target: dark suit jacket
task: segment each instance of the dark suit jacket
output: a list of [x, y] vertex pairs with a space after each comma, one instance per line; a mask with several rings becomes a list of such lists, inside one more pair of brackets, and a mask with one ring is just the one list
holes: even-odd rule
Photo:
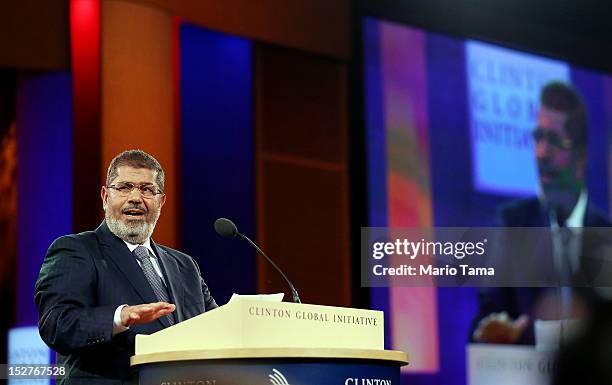
[[[530, 325], [517, 343], [522, 344], [535, 344], [533, 324], [534, 318], [534, 309], [536, 302], [549, 288], [518, 287], [492, 287], [479, 290], [479, 312], [472, 324], [470, 339], [480, 320], [491, 313], [505, 311], [514, 319], [522, 314], [530, 315]], [[501, 209], [498, 221], [500, 226], [509, 227], [550, 227], [550, 222], [548, 213], [537, 198], [531, 198], [512, 202]], [[611, 227], [612, 223], [604, 213], [592, 205], [589, 200], [585, 213], [584, 227]], [[596, 301], [592, 291], [584, 289], [579, 292], [587, 301]], [[588, 247], [583, 239], [583, 248]]]
[[[171, 325], [163, 317], [148, 324], [131, 326], [128, 331], [112, 336], [114, 312], [118, 306], [157, 302], [155, 295], [136, 259], [121, 239], [111, 233], [104, 221], [96, 230], [61, 237], [54, 241], [47, 252], [35, 287], [35, 300], [39, 314], [39, 330], [42, 338], [57, 354], [57, 361], [67, 366], [67, 377], [64, 383], [96, 383], [111, 384], [130, 380], [129, 358], [134, 354], [134, 339], [136, 334], [151, 334]], [[178, 323], [198, 315], [217, 306], [200, 274], [197, 264], [190, 256], [150, 241], [158, 257], [171, 300], [177, 306], [173, 316]]]

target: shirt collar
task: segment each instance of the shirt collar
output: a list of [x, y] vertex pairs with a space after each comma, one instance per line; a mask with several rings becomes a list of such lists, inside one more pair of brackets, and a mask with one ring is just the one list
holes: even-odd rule
[[125, 241], [124, 242], [127, 246], [130, 251], [131, 252], [132, 252], [139, 246], [143, 246], [150, 252], [152, 256], [156, 257], [156, 255], [151, 246], [150, 238], [148, 238], [141, 244], [135, 244], [129, 243]]
[[586, 211], [587, 201], [587, 194], [585, 189], [583, 189], [577, 202], [569, 217], [567, 218], [566, 223], [566, 227], [583, 227], [584, 223], [584, 219]]
[[[588, 195], [586, 189], [583, 189], [572, 211], [568, 217], [565, 222], [565, 226], [569, 228], [582, 228], [584, 225], [584, 220], [586, 212], [586, 208], [588, 199]], [[552, 227], [556, 227], [558, 226], [555, 213], [552, 211], [549, 212], [550, 222]]]

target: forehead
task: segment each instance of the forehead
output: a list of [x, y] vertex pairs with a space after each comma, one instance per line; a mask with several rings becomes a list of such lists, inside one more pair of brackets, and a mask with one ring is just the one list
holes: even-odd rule
[[156, 172], [152, 170], [144, 168], [136, 168], [129, 166], [121, 166], [117, 168], [117, 176], [113, 182], [129, 182], [142, 184], [143, 183], [148, 183], [155, 184]]
[[564, 134], [564, 127], [566, 119], [566, 114], [562, 112], [546, 108], [547, 107], [541, 107], [538, 116], [538, 127], [548, 129], [556, 132], [560, 134]]

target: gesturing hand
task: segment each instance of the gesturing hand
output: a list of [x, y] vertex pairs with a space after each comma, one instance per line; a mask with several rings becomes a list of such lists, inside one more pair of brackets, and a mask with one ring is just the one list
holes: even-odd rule
[[477, 341], [482, 342], [501, 344], [512, 344], [517, 342], [529, 324], [529, 317], [526, 315], [522, 315], [515, 320], [511, 319], [505, 311], [500, 313], [493, 313], [481, 320], [472, 337]]
[[124, 326], [128, 327], [134, 324], [145, 324], [153, 321], [161, 317], [172, 313], [176, 309], [176, 305], [165, 302], [157, 302], [155, 303], [143, 304], [131, 306], [126, 306], [121, 309], [121, 321]]

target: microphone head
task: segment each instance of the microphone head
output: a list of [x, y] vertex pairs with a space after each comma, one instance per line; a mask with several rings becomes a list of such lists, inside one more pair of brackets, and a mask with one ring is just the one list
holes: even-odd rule
[[224, 218], [218, 218], [214, 223], [214, 229], [220, 236], [225, 237], [235, 237], [238, 233], [237, 227], [231, 220]]

